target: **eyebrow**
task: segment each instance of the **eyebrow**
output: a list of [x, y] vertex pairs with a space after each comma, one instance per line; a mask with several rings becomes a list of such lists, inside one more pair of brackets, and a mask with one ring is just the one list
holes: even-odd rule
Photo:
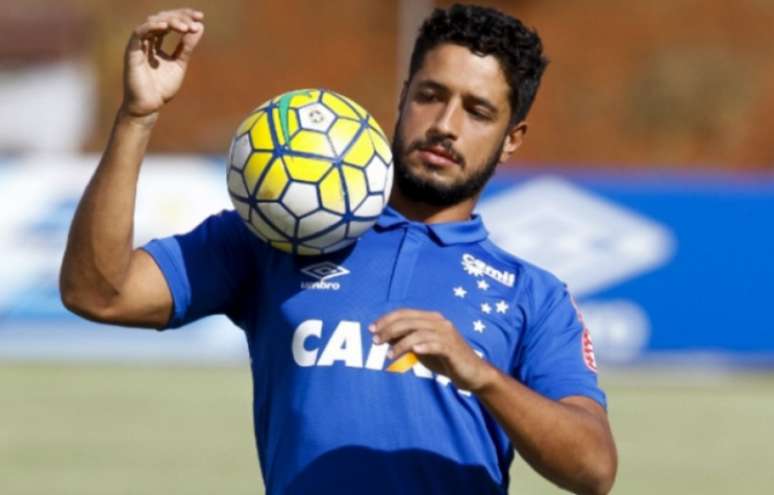
[[[476, 105], [483, 106], [495, 116], [499, 113], [498, 109], [495, 104], [494, 104], [487, 99], [479, 96], [468, 93], [464, 95], [463, 99], [465, 99]], [[443, 84], [433, 80], [423, 80], [418, 82], [418, 88], [427, 88], [436, 90], [445, 93], [449, 93], [449, 88]]]

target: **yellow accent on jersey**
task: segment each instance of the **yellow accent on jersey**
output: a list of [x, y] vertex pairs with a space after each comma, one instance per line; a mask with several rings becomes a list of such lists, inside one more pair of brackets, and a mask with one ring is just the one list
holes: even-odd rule
[[386, 371], [398, 373], [404, 373], [412, 368], [418, 361], [418, 359], [415, 354], [411, 353], [406, 353], [398, 359], [390, 364], [386, 369]]

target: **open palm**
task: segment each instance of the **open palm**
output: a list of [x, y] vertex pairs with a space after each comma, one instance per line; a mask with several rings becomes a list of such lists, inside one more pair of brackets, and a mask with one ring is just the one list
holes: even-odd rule
[[[203, 13], [188, 9], [179, 9], [159, 13], [151, 16], [133, 32], [126, 49], [124, 75], [124, 110], [133, 116], [144, 116], [156, 112], [177, 93], [183, 81], [191, 54], [204, 33]], [[165, 53], [162, 49], [163, 38], [171, 32], [180, 33], [181, 39], [172, 53]]]

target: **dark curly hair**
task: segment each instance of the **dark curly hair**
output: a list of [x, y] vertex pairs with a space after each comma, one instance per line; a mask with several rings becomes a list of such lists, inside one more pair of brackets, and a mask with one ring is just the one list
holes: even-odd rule
[[522, 121], [526, 116], [533, 102], [540, 83], [541, 77], [548, 63], [548, 59], [542, 54], [542, 43], [536, 31], [527, 28], [517, 19], [494, 9], [480, 6], [455, 4], [446, 10], [442, 9], [435, 9], [422, 25], [415, 43], [410, 62], [409, 73], [409, 82], [421, 67], [426, 53], [442, 43], [451, 43], [467, 47], [476, 54], [496, 56], [500, 63], [510, 88], [511, 124]]

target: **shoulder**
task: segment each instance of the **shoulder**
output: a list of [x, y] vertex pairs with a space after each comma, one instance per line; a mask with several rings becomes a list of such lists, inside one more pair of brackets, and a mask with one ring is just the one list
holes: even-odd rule
[[497, 245], [489, 239], [485, 239], [481, 244], [482, 249], [488, 253], [491, 257], [515, 272], [520, 283], [534, 289], [548, 291], [564, 288], [565, 284], [557, 277], [552, 273], [545, 269], [523, 259], [509, 252]]

